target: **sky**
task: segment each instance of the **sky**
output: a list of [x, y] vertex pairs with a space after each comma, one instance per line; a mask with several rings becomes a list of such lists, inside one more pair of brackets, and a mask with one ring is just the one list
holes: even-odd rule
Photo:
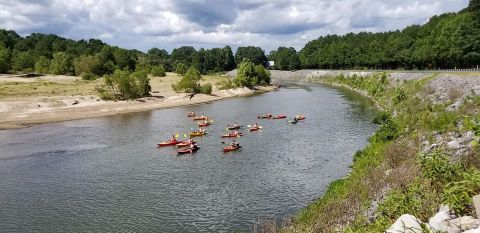
[[251, 45], [261, 47], [268, 52], [281, 46], [292, 47], [299, 50], [309, 41], [328, 34], [344, 34], [350, 32], [370, 31], [376, 32], [401, 29], [409, 25], [426, 23], [430, 17], [447, 12], [456, 12], [468, 6], [468, 0], [263, 0], [100, 0], [0, 0], [0, 28], [14, 30], [21, 35], [25, 36], [35, 32], [53, 34], [77, 40], [95, 38], [120, 47], [145, 51], [153, 47], [163, 48], [170, 52], [175, 47], [190, 45], [199, 48], [222, 47], [229, 44], [232, 48]]

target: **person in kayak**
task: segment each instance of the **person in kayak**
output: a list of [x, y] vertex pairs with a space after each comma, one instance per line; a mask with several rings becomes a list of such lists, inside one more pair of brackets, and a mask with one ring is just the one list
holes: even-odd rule
[[258, 123], [255, 123], [254, 126], [254, 128], [258, 128], [259, 127]]
[[238, 131], [234, 131], [233, 133], [236, 137], [237, 135], [238, 137], [239, 133]]
[[205, 120], [204, 123], [206, 125], [210, 124], [209, 123], [208, 120]]
[[230, 145], [230, 147], [234, 148], [239, 146], [239, 143], [234, 140], [233, 140]]
[[170, 142], [176, 142], [176, 138], [175, 135], [172, 135], [172, 140], [171, 138]]

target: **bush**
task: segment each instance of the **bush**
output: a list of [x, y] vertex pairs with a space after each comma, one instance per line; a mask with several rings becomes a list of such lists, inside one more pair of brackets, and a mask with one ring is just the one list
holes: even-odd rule
[[164, 67], [162, 66], [156, 66], [151, 69], [150, 74], [154, 76], [155, 77], [164, 77], [166, 76], [166, 72]]
[[239, 64], [237, 72], [237, 76], [234, 81], [237, 86], [246, 87], [250, 88], [256, 85], [260, 85], [269, 84], [271, 80], [270, 77], [271, 76], [270, 72], [265, 69], [262, 65], [255, 66], [252, 62], [245, 60]]
[[88, 73], [96, 75], [102, 75], [102, 67], [99, 59], [97, 56], [89, 55], [81, 55], [81, 56], [75, 59], [73, 63], [74, 64], [75, 72], [76, 75], [82, 75], [84, 73]]
[[436, 150], [428, 154], [424, 154], [419, 157], [419, 163], [423, 177], [430, 179], [432, 182], [438, 186], [442, 184], [450, 182], [456, 179], [458, 176], [460, 168], [458, 165], [451, 163], [448, 157], [443, 150]]
[[149, 83], [149, 79], [145, 71], [136, 71], [132, 73], [128, 71], [123, 71], [118, 69], [111, 75], [105, 76], [105, 83], [106, 89], [108, 93], [103, 92], [99, 92], [100, 95], [112, 97], [111, 99], [123, 99], [121, 100], [130, 99], [134, 99], [144, 97], [150, 95], [151, 87]]
[[473, 210], [472, 203], [472, 197], [480, 192], [480, 171], [476, 170], [472, 170], [462, 174], [463, 178], [461, 181], [448, 183], [445, 187], [444, 192], [444, 203], [448, 205], [454, 212], [460, 215], [468, 214], [472, 214]]
[[376, 131], [371, 140], [375, 142], [386, 142], [394, 140], [400, 135], [400, 132], [398, 124], [393, 120], [389, 118], [388, 117], [381, 125], [377, 131]]
[[182, 63], [178, 63], [175, 68], [175, 72], [180, 75], [182, 75], [182, 76], [186, 74], [187, 70], [187, 66], [186, 65]]
[[407, 95], [406, 91], [402, 88], [398, 88], [395, 90], [394, 99], [394, 103], [397, 104], [407, 99]]
[[182, 78], [177, 84], [172, 84], [172, 88], [177, 92], [196, 93], [200, 93], [201, 91], [201, 87], [199, 83], [201, 79], [201, 75], [199, 71], [192, 67], [192, 68], [188, 69], [188, 70]]
[[457, 120], [457, 116], [455, 113], [444, 110], [442, 110], [442, 111], [434, 113], [433, 119], [431, 118], [427, 119], [427, 124], [429, 129], [437, 131], [444, 132], [449, 129], [451, 128], [455, 128], [456, 120]]
[[50, 60], [43, 56], [40, 56], [35, 64], [35, 71], [38, 73], [42, 74], [46, 74], [50, 73]]
[[53, 55], [53, 59], [50, 66], [50, 70], [53, 74], [60, 75], [72, 74], [72, 66], [70, 57], [65, 53], [63, 52], [58, 52]]
[[81, 73], [83, 74], [81, 76], [83, 80], [93, 80], [97, 79], [97, 76], [91, 73]]
[[210, 95], [212, 92], [212, 85], [209, 83], [206, 84], [201, 87], [201, 92], [202, 94], [206, 94]]

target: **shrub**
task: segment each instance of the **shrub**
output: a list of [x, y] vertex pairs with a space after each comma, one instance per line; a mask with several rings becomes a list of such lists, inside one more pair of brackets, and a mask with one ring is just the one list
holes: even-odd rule
[[201, 92], [201, 87], [199, 83], [201, 79], [201, 75], [199, 71], [192, 67], [185, 74], [180, 81], [176, 84], [172, 84], [172, 88], [177, 92], [197, 93]]
[[178, 63], [175, 68], [175, 72], [180, 75], [182, 75], [182, 76], [186, 74], [187, 70], [187, 66], [186, 65], [182, 63]]
[[394, 99], [394, 103], [397, 104], [407, 99], [407, 95], [406, 91], [402, 88], [400, 87], [395, 90]]
[[50, 73], [50, 60], [43, 56], [42, 56], [40, 57], [39, 57], [35, 64], [35, 70], [37, 73], [46, 74]]
[[432, 182], [438, 186], [445, 183], [453, 181], [458, 176], [460, 168], [458, 165], [451, 163], [448, 157], [443, 150], [434, 150], [433, 152], [419, 156], [419, 163], [423, 177], [430, 179]]
[[202, 94], [206, 94], [210, 95], [212, 92], [212, 85], [209, 83], [206, 84], [201, 87], [201, 92]]
[[463, 215], [464, 214], [470, 214], [473, 212], [472, 201], [471, 197], [479, 193], [480, 193], [480, 171], [476, 170], [472, 170], [462, 174], [462, 180], [460, 181], [448, 183], [445, 187], [444, 192], [444, 203], [448, 205], [455, 213]]
[[218, 82], [215, 84], [220, 87], [217, 88], [220, 90], [225, 90], [232, 89], [236, 87], [234, 81], [233, 83], [232, 79], [226, 79], [228, 80], [223, 80], [219, 82]]
[[65, 53], [63, 52], [58, 52], [53, 55], [53, 60], [51, 61], [50, 70], [53, 74], [60, 75], [72, 74], [72, 66], [70, 57]]
[[400, 135], [400, 132], [398, 124], [393, 120], [391, 119], [386, 119], [386, 121], [382, 123], [378, 130], [376, 131], [371, 140], [375, 142], [386, 142], [394, 140]]
[[81, 77], [82, 77], [83, 80], [94, 80], [98, 77], [97, 76], [91, 73], [82, 73]]
[[164, 77], [166, 76], [166, 72], [164, 67], [162, 66], [156, 66], [151, 69], [150, 74], [154, 76], [155, 77]]
[[455, 113], [444, 110], [439, 111], [441, 112], [435, 112], [433, 118], [427, 119], [427, 124], [429, 129], [438, 131], [443, 132], [451, 128], [454, 128], [457, 119], [457, 115]]
[[96, 75], [102, 75], [102, 69], [100, 61], [98, 57], [91, 55], [81, 55], [81, 56], [75, 59], [73, 63], [75, 70], [75, 74], [78, 75], [82, 75], [84, 73], [88, 73]]
[[[132, 73], [128, 71], [123, 71], [118, 69], [111, 75], [105, 76], [105, 82], [106, 90], [108, 90], [108, 94], [103, 93], [103, 95], [112, 97], [112, 99], [134, 99], [144, 97], [150, 95], [151, 87], [149, 83], [149, 79], [145, 71], [136, 71]], [[101, 92], [98, 93], [102, 96]]]

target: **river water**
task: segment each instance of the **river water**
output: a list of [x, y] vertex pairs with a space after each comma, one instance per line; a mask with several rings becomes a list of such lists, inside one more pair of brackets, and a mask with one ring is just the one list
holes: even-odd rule
[[[18, 130], [0, 131], [0, 231], [6, 232], [215, 232], [252, 231], [255, 223], [263, 219], [281, 219], [293, 215], [323, 193], [330, 182], [347, 175], [354, 151], [364, 147], [377, 126], [371, 123], [376, 111], [369, 100], [350, 91], [310, 83], [290, 82], [278, 91], [194, 106], [174, 108], [100, 118], [37, 125], [32, 127]], [[194, 155], [177, 156], [174, 148], [157, 149], [155, 145], [173, 134], [186, 132], [195, 124], [185, 116], [190, 111], [204, 113], [214, 119], [215, 124], [208, 128], [209, 136], [196, 139], [201, 149]], [[258, 123], [265, 128], [261, 131], [253, 133], [245, 131], [246, 135], [237, 140], [243, 145], [242, 149], [233, 153], [223, 154], [220, 136], [226, 126], [235, 121], [244, 125]], [[308, 119], [295, 125], [288, 124], [285, 120], [257, 120], [256, 115], [264, 112], [280, 113], [289, 115], [304, 114]]]

